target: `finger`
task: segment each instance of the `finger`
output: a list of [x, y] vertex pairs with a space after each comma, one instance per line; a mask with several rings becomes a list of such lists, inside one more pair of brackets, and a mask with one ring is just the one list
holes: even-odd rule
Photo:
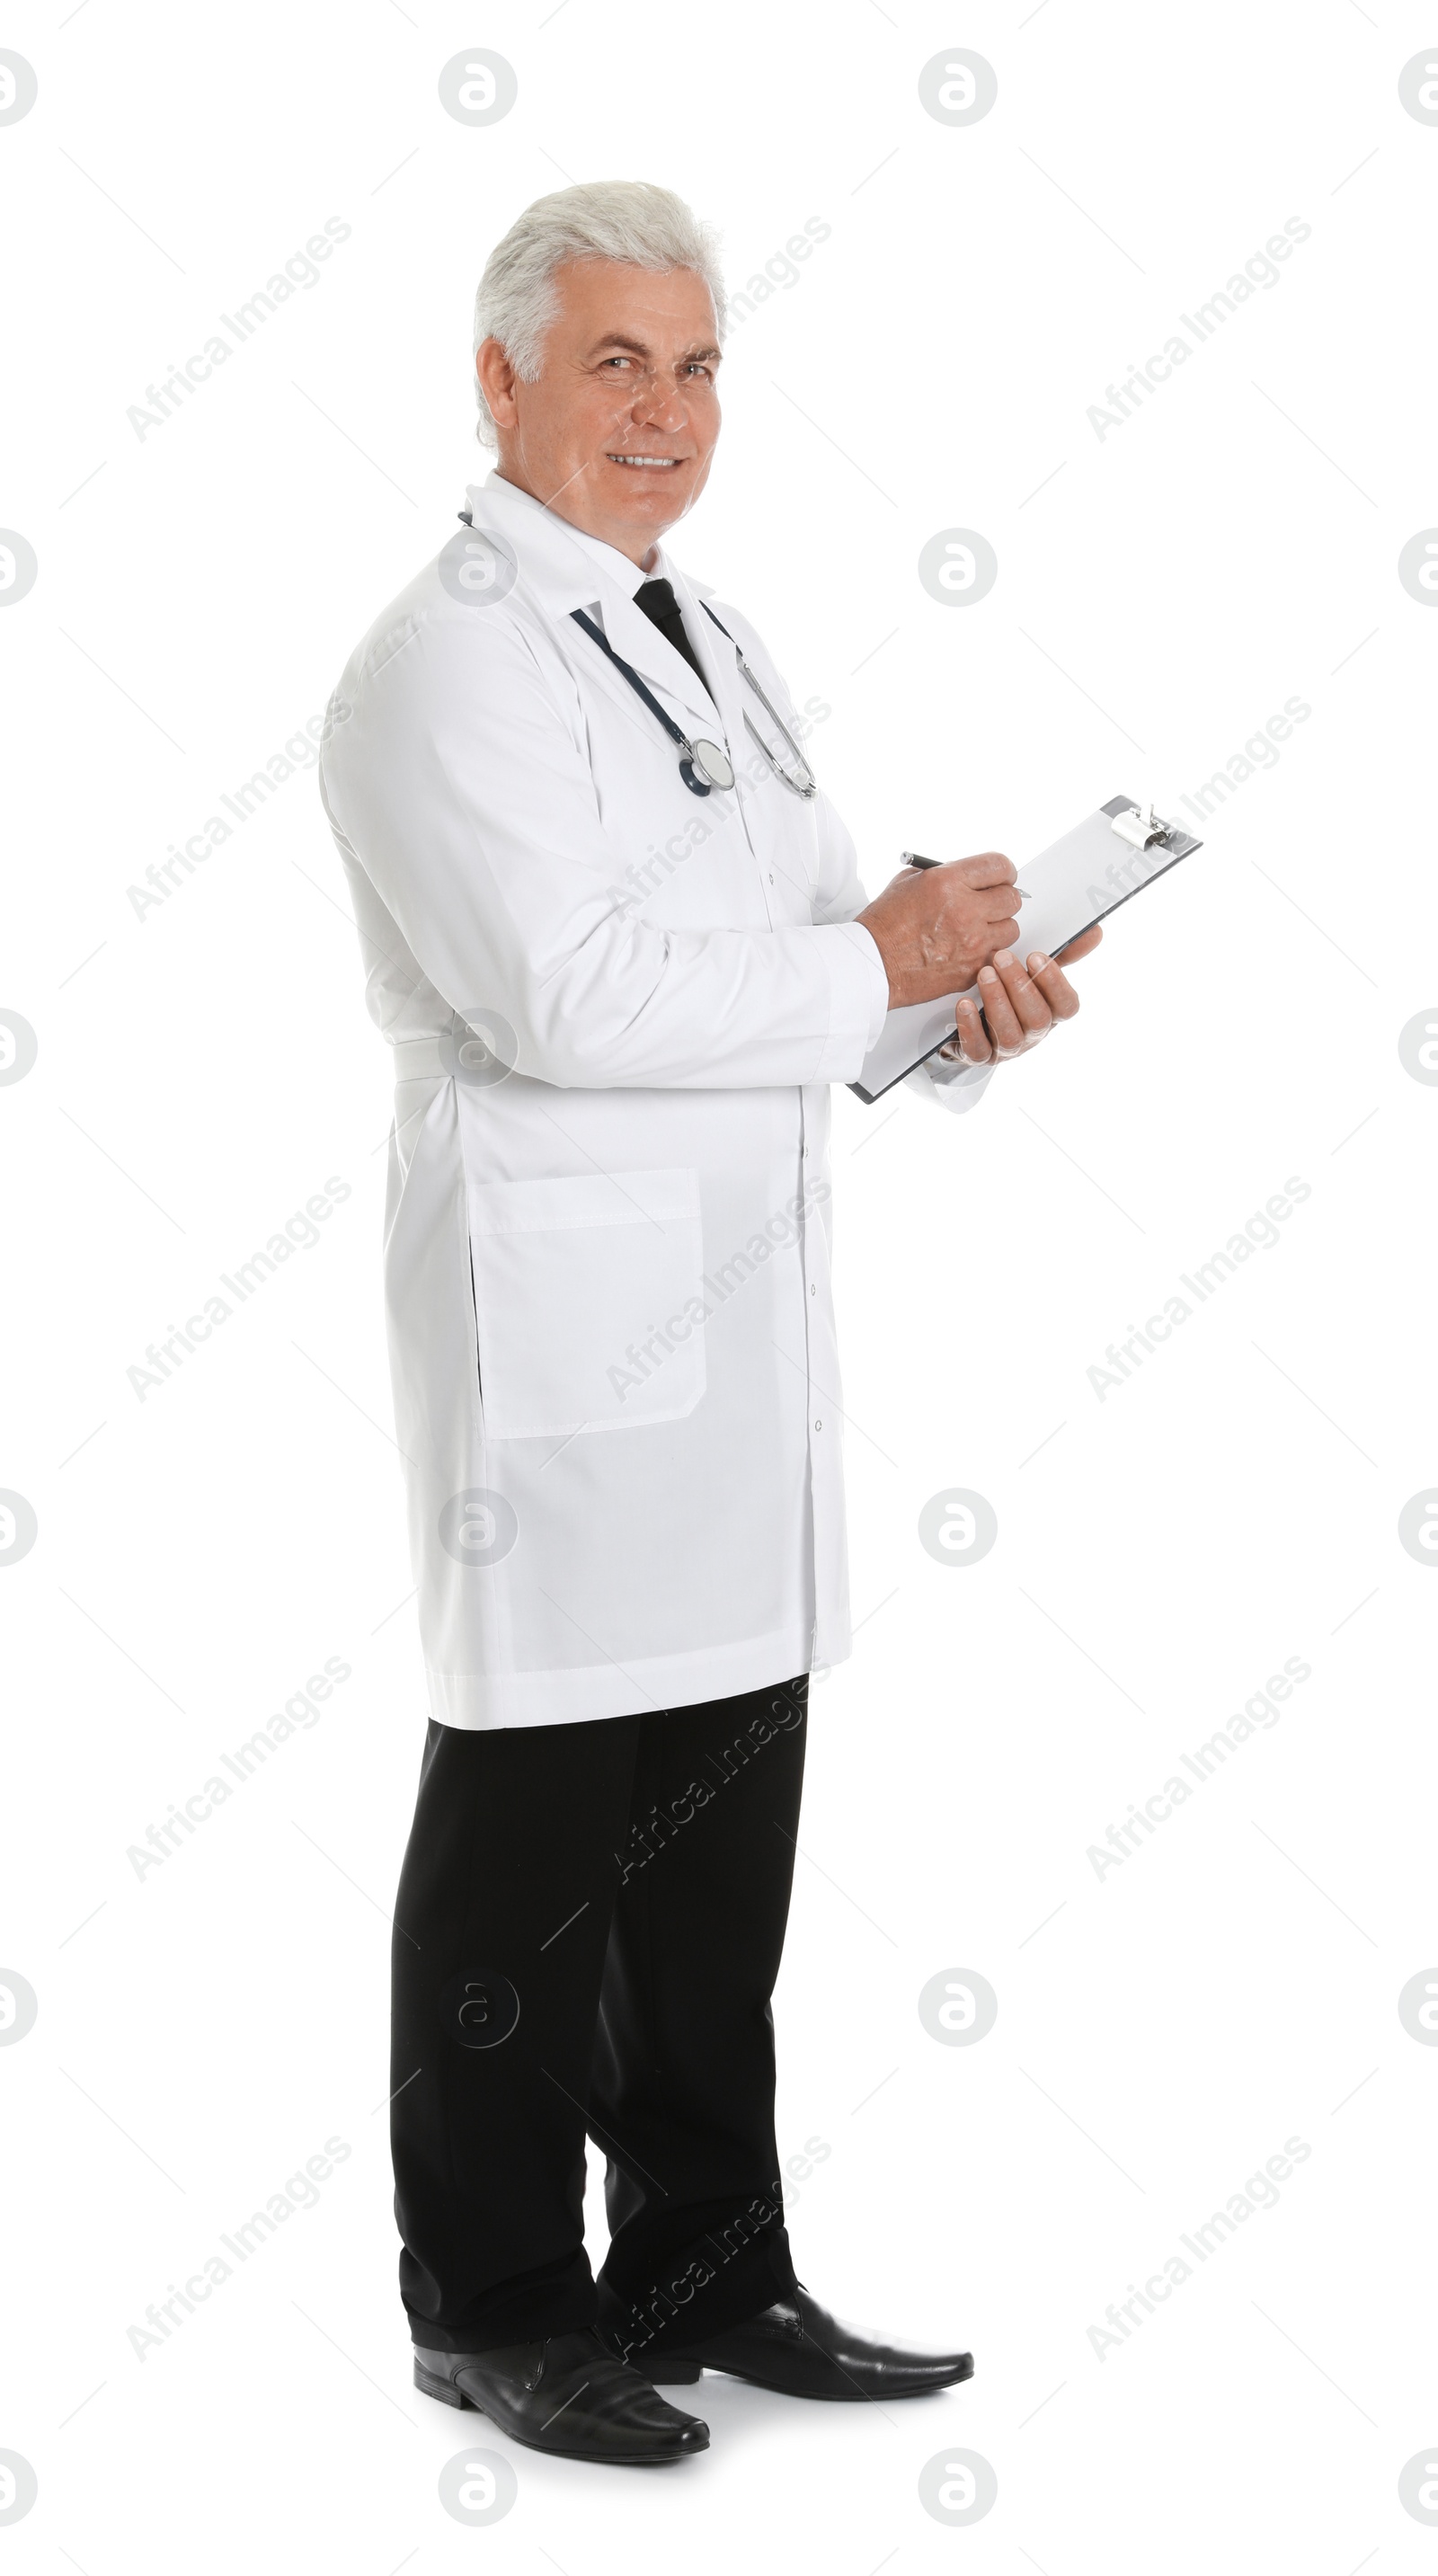
[[1017, 898], [1012, 887], [981, 891], [976, 899], [981, 914], [979, 932], [984, 944], [983, 951], [985, 962], [992, 962], [996, 951], [1002, 947], [1014, 947], [1018, 936]]
[[980, 969], [978, 980], [979, 996], [997, 1054], [1001, 1056], [1022, 1049], [1026, 1032], [1016, 1013], [1003, 980], [991, 964]]
[[978, 1007], [972, 999], [965, 997], [958, 1002], [956, 1008], [956, 1026], [959, 1045], [966, 1060], [972, 1064], [988, 1063], [993, 1051]]
[[1026, 971], [1017, 953], [1011, 949], [1000, 950], [993, 961], [1015, 1015], [1028, 1039], [1040, 1038], [1052, 1025], [1054, 1015], [1042, 989]]
[[1076, 1014], [1080, 1006], [1079, 997], [1060, 967], [1040, 951], [1033, 951], [1028, 960], [1030, 974], [1056, 1020], [1069, 1020]]
[[1014, 884], [1017, 872], [1013, 862], [1002, 854], [990, 852], [969, 857], [957, 862], [950, 863], [971, 887], [980, 888]]
[[1090, 953], [1102, 941], [1103, 933], [1101, 925], [1095, 924], [1056, 953], [1059, 961], [1066, 965], [1075, 962]]
[[979, 890], [985, 918], [997, 929], [1006, 923], [1011, 925], [1016, 922], [1020, 899], [1012, 886], [1004, 886]]

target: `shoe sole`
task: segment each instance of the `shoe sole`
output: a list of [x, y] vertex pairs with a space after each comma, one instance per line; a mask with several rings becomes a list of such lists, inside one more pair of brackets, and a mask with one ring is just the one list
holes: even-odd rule
[[[440, 2379], [424, 2370], [416, 2359], [413, 2370], [414, 2384], [418, 2390], [436, 2401], [460, 2410], [477, 2412], [486, 2420], [495, 2421], [508, 2438], [547, 2457], [562, 2457], [591, 2464], [644, 2467], [675, 2464], [685, 2459], [702, 2455], [696, 2448], [663, 2450], [616, 2460], [607, 2460], [591, 2451], [565, 2448], [528, 2439], [503, 2422], [450, 2382]], [[701, 2375], [696, 2366], [694, 2377]], [[708, 2447], [707, 2434], [703, 2449]]]
[[655, 2385], [692, 2385], [702, 2377], [705, 2367], [772, 2393], [826, 2402], [881, 2403], [886, 2399], [907, 2399], [932, 2395], [970, 2380], [974, 2375], [972, 2355], [965, 2355], [962, 2365], [949, 2377], [906, 2388], [885, 2388], [871, 2394], [860, 2390], [796, 2390], [721, 2363], [705, 2364], [677, 2359], [670, 2363], [659, 2356], [649, 2375]]

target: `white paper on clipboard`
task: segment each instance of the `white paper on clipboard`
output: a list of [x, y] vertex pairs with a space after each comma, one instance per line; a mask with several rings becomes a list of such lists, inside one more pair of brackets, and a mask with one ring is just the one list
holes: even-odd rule
[[[1198, 839], [1119, 795], [1019, 870], [1023, 894], [1013, 943], [1024, 958], [1036, 947], [1051, 956], [1203, 845]], [[870, 1106], [954, 1035], [956, 994], [890, 1011], [858, 1078], [849, 1087]]]

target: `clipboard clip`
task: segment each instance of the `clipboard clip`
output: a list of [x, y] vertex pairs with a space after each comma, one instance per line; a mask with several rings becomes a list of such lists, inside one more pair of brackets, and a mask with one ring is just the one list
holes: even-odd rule
[[1128, 845], [1140, 851], [1168, 837], [1174, 828], [1157, 815], [1151, 802], [1146, 810], [1128, 804], [1111, 816], [1111, 828]]

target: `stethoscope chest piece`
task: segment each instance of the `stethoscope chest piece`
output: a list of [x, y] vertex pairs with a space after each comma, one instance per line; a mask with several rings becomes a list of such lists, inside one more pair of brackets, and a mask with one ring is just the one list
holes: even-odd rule
[[693, 740], [679, 763], [681, 777], [688, 788], [697, 795], [705, 796], [714, 788], [725, 790], [732, 789], [735, 783], [735, 772], [726, 751], [710, 740]]

